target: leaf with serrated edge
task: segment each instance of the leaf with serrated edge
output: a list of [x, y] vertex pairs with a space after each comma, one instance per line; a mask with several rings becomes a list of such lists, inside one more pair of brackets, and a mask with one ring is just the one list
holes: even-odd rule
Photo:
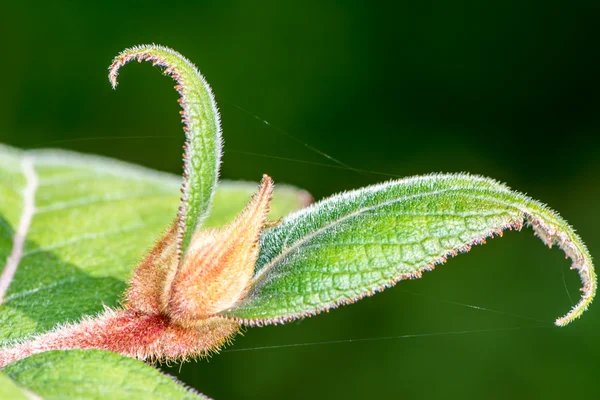
[[463, 252], [506, 229], [520, 229], [524, 222], [533, 226], [535, 233], [549, 246], [556, 244], [570, 257], [583, 282], [583, 294], [579, 303], [565, 316], [556, 320], [556, 325], [564, 325], [581, 315], [591, 301], [596, 291], [596, 278], [589, 252], [574, 231], [559, 215], [545, 206], [490, 179], [464, 174], [438, 174], [393, 181], [337, 195], [289, 216], [278, 226], [265, 232], [261, 240], [261, 249], [251, 289], [246, 299], [222, 314], [249, 325], [276, 324], [319, 313], [375, 293], [395, 284], [400, 280], [421, 277], [422, 273], [446, 261], [447, 257]]
[[[114, 307], [124, 290], [132, 269], [172, 220], [178, 204], [180, 177], [153, 171], [112, 159], [54, 150], [34, 151], [23, 151], [0, 145], [0, 259], [7, 260], [13, 249], [13, 236], [23, 218], [23, 194], [27, 184], [22, 167], [25, 157], [32, 161], [37, 181], [34, 197], [34, 211], [14, 274], [8, 274], [5, 265], [0, 266], [0, 280], [7, 284], [7, 290], [0, 295], [0, 347], [35, 333], [47, 331], [59, 323], [79, 320], [83, 314], [91, 315], [103, 311], [103, 304]], [[215, 202], [205, 226], [216, 227], [232, 221], [243, 208], [256, 188], [257, 183], [224, 181], [215, 192]], [[307, 193], [289, 186], [279, 185], [275, 191], [270, 219], [276, 219], [306, 205], [311, 199]]]
[[118, 400], [174, 399], [185, 400], [208, 399], [199, 393], [189, 390], [173, 379], [140, 361], [109, 352], [97, 350], [71, 350], [69, 351], [54, 351], [38, 354], [8, 365], [3, 371], [20, 386], [45, 399], [72, 399], [101, 400], [105, 399]]

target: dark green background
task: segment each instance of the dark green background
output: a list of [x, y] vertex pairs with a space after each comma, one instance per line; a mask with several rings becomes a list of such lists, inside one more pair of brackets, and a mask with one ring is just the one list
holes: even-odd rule
[[[110, 90], [105, 69], [118, 52], [131, 45], [154, 42], [175, 48], [196, 63], [212, 85], [222, 112], [225, 143], [223, 178], [257, 180], [267, 172], [277, 181], [299, 185], [319, 197], [388, 179], [384, 175], [316, 165], [332, 162], [303, 144], [308, 144], [357, 169], [402, 176], [439, 171], [467, 171], [494, 177], [551, 205], [576, 227], [594, 255], [600, 254], [600, 215], [598, 207], [600, 161], [599, 62], [598, 50], [600, 6], [598, 2], [466, 2], [444, 1], [354, 2], [303, 1], [296, 3], [273, 1], [242, 2], [200, 1], [9, 2], [0, 11], [2, 78], [0, 82], [0, 142], [22, 147], [59, 147], [111, 156], [179, 174], [182, 137], [173, 83], [148, 66], [131, 65], [122, 70], [119, 91]], [[218, 400], [241, 398], [548, 398], [598, 397], [600, 364], [600, 304], [595, 304], [577, 323], [562, 329], [551, 326], [554, 319], [567, 311], [578, 293], [579, 282], [558, 250], [548, 251], [527, 229], [521, 234], [509, 233], [447, 263], [418, 281], [404, 282], [380, 295], [322, 316], [284, 326], [248, 330], [230, 349], [338, 340], [426, 334], [419, 337], [224, 353], [211, 359], [171, 369], [181, 380]], [[297, 137], [298, 142], [257, 119], [253, 115]], [[461, 303], [499, 310], [505, 314], [454, 304]]]

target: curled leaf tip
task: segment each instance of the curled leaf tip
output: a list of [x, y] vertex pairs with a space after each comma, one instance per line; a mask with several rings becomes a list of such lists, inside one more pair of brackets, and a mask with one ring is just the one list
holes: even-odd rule
[[[146, 61], [151, 61], [155, 65], [161, 65], [167, 67], [164, 57], [159, 56], [160, 53], [167, 53], [176, 56], [189, 64], [191, 64], [187, 59], [175, 51], [169, 48], [162, 46], [153, 44], [151, 45], [138, 45], [125, 50], [115, 57], [109, 68], [109, 80], [114, 90], [118, 84], [118, 80], [117, 80], [119, 69], [130, 61], [135, 59], [139, 62]], [[169, 70], [164, 72], [169, 73]]]
[[195, 66], [186, 58], [179, 53], [167, 47], [153, 44], [136, 46], [121, 52], [113, 61], [109, 68], [109, 81], [114, 89], [118, 83], [117, 78], [120, 68], [132, 60], [145, 61], [164, 68], [163, 73], [172, 77], [178, 84], [174, 87], [180, 95], [179, 103], [182, 108], [181, 112], [185, 135], [183, 177], [181, 203], [178, 214], [177, 237], [177, 252], [179, 259], [185, 253], [195, 232], [199, 229], [209, 210], [218, 177], [220, 165], [222, 142], [221, 136], [220, 117], [211, 88]]
[[572, 264], [571, 269], [577, 270], [582, 284], [581, 290], [582, 294], [578, 303], [565, 315], [555, 320], [555, 325], [560, 326], [564, 326], [572, 322], [581, 316], [587, 309], [592, 302], [597, 290], [597, 280], [591, 256], [587, 248], [580, 238], [575, 232], [571, 226], [556, 213], [540, 203], [532, 201], [529, 206], [527, 221], [533, 228], [535, 233], [544, 243], [550, 247], [556, 245], [563, 250], [567, 258], [571, 258]]

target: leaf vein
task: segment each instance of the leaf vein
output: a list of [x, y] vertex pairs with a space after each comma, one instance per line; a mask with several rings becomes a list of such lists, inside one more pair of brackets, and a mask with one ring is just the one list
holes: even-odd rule
[[[269, 261], [266, 265], [257, 272], [252, 281], [252, 286], [256, 286], [259, 281], [262, 280], [266, 273], [295, 250], [301, 247], [314, 238], [322, 234], [332, 228], [348, 220], [359, 216], [370, 211], [397, 203], [427, 196], [432, 196], [459, 191], [464, 191], [466, 188], [457, 187], [437, 190], [433, 190], [395, 198], [384, 202], [365, 207], [361, 207], [350, 213], [334, 220], [324, 226], [317, 229], [310, 234], [292, 243], [289, 247], [285, 248], [275, 257]], [[512, 208], [517, 210], [521, 213], [525, 213], [525, 211], [513, 204], [501, 200], [497, 198], [491, 198], [472, 194], [462, 193], [463, 197], [474, 199], [479, 199], [489, 201], [493, 201], [508, 208]], [[477, 192], [489, 192], [489, 190], [476, 188], [468, 188]]]
[[59, 202], [38, 208], [36, 212], [38, 214], [59, 211], [96, 204], [107, 203], [138, 198], [149, 197], [155, 198], [161, 196], [165, 196], [172, 197], [172, 193], [157, 194], [156, 191], [140, 192], [131, 194], [129, 193], [119, 193], [108, 196], [93, 196], [81, 198], [74, 201]]
[[35, 212], [35, 197], [38, 185], [38, 178], [35, 171], [33, 157], [25, 155], [22, 160], [22, 168], [26, 181], [26, 185], [22, 193], [23, 201], [23, 209], [17, 230], [13, 237], [13, 245], [10, 256], [8, 258], [4, 269], [0, 278], [0, 304], [2, 303], [5, 295], [13, 279], [22, 258], [25, 240]]
[[30, 250], [23, 253], [23, 257], [25, 257], [42, 252], [44, 252], [59, 249], [63, 247], [79, 243], [83, 241], [99, 239], [108, 237], [122, 233], [130, 232], [135, 230], [142, 229], [148, 226], [147, 224], [137, 224], [131, 226], [114, 230], [109, 230], [101, 232], [87, 234], [72, 238], [61, 242], [46, 246]]

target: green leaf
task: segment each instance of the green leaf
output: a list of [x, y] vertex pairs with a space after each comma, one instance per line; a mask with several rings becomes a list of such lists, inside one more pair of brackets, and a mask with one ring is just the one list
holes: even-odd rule
[[[166, 399], [206, 399], [206, 397], [188, 390], [173, 379], [160, 373], [157, 369], [152, 368], [140, 361], [109, 352], [97, 350], [73, 350], [69, 351], [54, 351], [38, 354], [11, 364], [3, 371], [18, 384], [45, 399], [121, 399], [125, 400]], [[9, 400], [14, 397], [1, 397]]]
[[578, 270], [584, 285], [582, 299], [568, 315], [556, 321], [557, 325], [563, 325], [580, 316], [591, 301], [596, 291], [596, 278], [590, 256], [585, 246], [567, 223], [547, 207], [490, 179], [462, 174], [452, 175], [434, 175], [403, 179], [337, 195], [289, 216], [278, 226], [265, 232], [261, 241], [261, 250], [251, 290], [244, 302], [223, 313], [251, 325], [280, 323], [321, 312], [375, 293], [393, 285], [400, 280], [414, 278], [459, 252], [468, 251], [471, 245], [478, 244], [508, 228], [520, 229], [524, 221], [533, 226], [535, 232], [547, 245], [558, 244], [573, 261], [573, 267]]
[[219, 113], [210, 86], [192, 63], [176, 51], [162, 46], [152, 45], [143, 45], [127, 49], [117, 56], [110, 67], [109, 79], [115, 89], [117, 85], [117, 75], [120, 68], [131, 60], [148, 61], [165, 68], [164, 73], [173, 77], [178, 83], [176, 88], [181, 96], [180, 101], [186, 139], [184, 157], [184, 168], [182, 192], [182, 200], [179, 210], [179, 225], [180, 251], [184, 254], [196, 230], [200, 227], [208, 212], [216, 186], [220, 164], [222, 143]]
[[33, 397], [29, 397], [24, 390], [20, 388], [7, 376], [0, 372], [0, 399], [21, 400], [29, 400]]
[[[31, 195], [33, 206], [31, 224], [26, 228], [22, 252], [11, 273], [3, 264], [0, 284], [7, 286], [0, 294], [0, 346], [10, 341], [47, 330], [59, 323], [78, 320], [84, 314], [94, 314], [103, 310], [103, 304], [114, 307], [125, 288], [132, 269], [173, 219], [178, 202], [179, 177], [145, 169], [111, 159], [53, 150], [25, 152], [0, 145], [0, 259], [7, 260], [13, 249], [13, 237], [25, 215], [23, 194], [28, 185], [22, 166], [30, 163], [37, 183]], [[216, 227], [234, 219], [256, 189], [257, 184], [246, 182], [222, 182], [215, 195], [216, 202], [205, 225]], [[304, 192], [289, 186], [281, 185], [274, 194], [272, 218], [278, 218], [305, 205], [310, 196]]]

